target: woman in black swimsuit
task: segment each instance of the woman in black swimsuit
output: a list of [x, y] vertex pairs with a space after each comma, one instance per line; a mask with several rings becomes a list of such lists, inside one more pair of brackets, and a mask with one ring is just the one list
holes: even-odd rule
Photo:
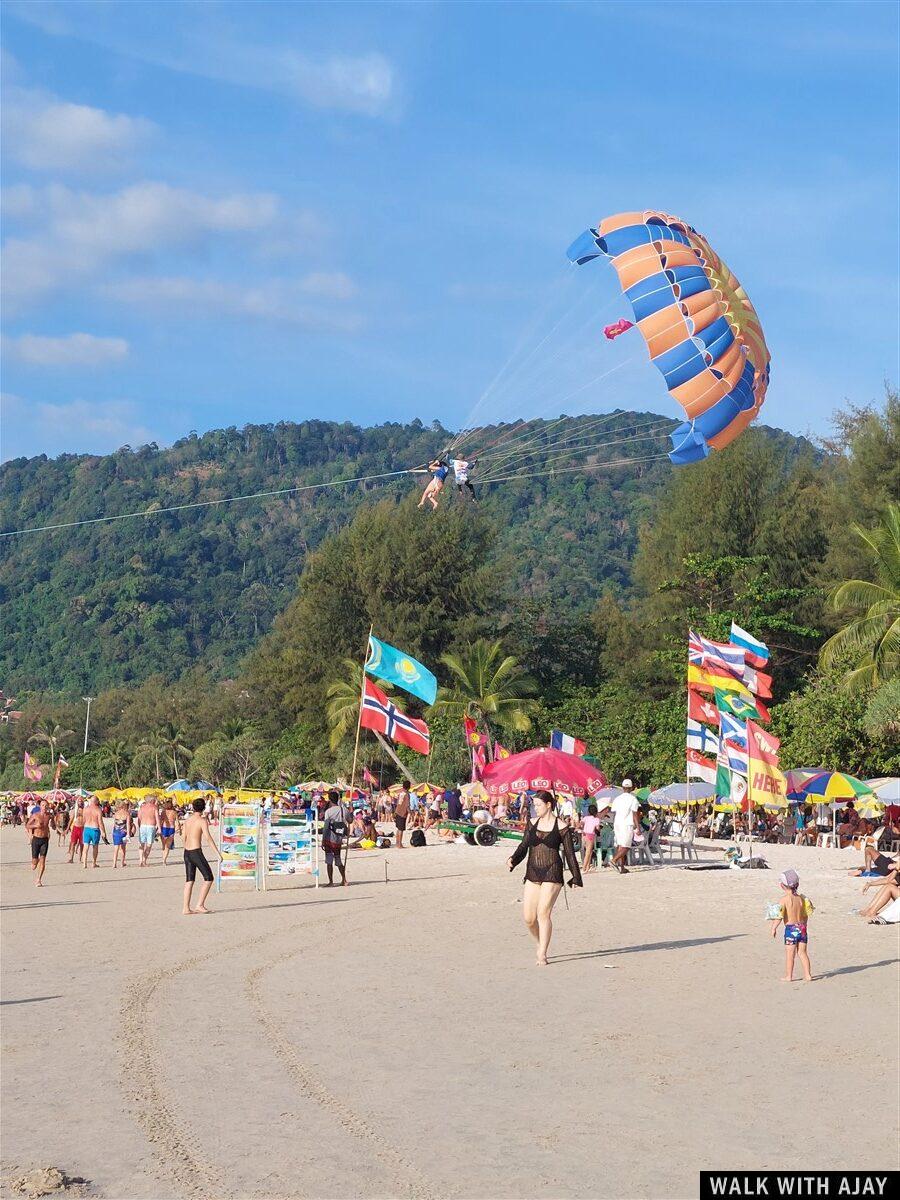
[[547, 954], [552, 932], [552, 910], [563, 884], [563, 853], [571, 876], [569, 886], [583, 886], [582, 877], [574, 847], [571, 828], [556, 815], [556, 800], [550, 793], [541, 791], [533, 795], [536, 819], [527, 821], [522, 840], [507, 862], [511, 872], [527, 853], [523, 906], [523, 917], [530, 932], [537, 942], [537, 965], [547, 965]]

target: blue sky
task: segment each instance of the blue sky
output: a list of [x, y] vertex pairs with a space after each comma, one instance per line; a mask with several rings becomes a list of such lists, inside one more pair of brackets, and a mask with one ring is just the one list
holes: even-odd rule
[[468, 423], [486, 387], [518, 347], [519, 357], [475, 413], [484, 420], [630, 407], [677, 413], [636, 339], [602, 340], [602, 325], [628, 312], [606, 263], [574, 271], [564, 264], [568, 242], [607, 213], [649, 207], [679, 214], [704, 233], [740, 278], [761, 314], [773, 360], [764, 421], [800, 433], [824, 434], [836, 406], [875, 399], [898, 377], [897, 6], [892, 3], [824, 4], [121, 4], [5, 0], [3, 30], [4, 212], [3, 455], [107, 450], [226, 425], [317, 417], [361, 422], [438, 418], [453, 428]]

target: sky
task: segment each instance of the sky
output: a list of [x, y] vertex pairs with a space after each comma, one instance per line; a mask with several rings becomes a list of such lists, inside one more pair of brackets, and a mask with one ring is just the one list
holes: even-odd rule
[[609, 213], [649, 208], [679, 214], [704, 234], [742, 281], [761, 317], [773, 360], [763, 421], [811, 437], [827, 433], [836, 407], [877, 401], [898, 377], [898, 10], [896, 3], [433, 4], [95, 3], [4, 0], [2, 33], [3, 209], [2, 456], [108, 451], [231, 425], [317, 418], [372, 424], [418, 418], [457, 429], [477, 422], [633, 407], [673, 415], [678, 413], [635, 333], [607, 343], [602, 325], [630, 313], [607, 263], [570, 268], [564, 250], [577, 235]]

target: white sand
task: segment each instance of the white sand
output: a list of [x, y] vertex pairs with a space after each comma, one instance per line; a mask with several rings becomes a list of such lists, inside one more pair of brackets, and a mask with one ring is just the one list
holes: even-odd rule
[[44, 889], [32, 887], [23, 831], [2, 829], [2, 1139], [4, 1183], [36, 1166], [54, 1166], [92, 1181], [92, 1194], [109, 1198], [528, 1197], [692, 1197], [702, 1169], [896, 1168], [898, 1031], [897, 928], [871, 927], [851, 914], [861, 883], [846, 876], [853, 853], [766, 846], [772, 868], [795, 865], [817, 909], [810, 926], [814, 984], [782, 984], [783, 945], [769, 937], [764, 904], [778, 895], [777, 872], [603, 871], [558, 906], [550, 968], [539, 970], [520, 916], [521, 869], [513, 880], [503, 868], [509, 842], [489, 850], [454, 844], [387, 852], [391, 882], [385, 886], [383, 852], [351, 855], [351, 888], [313, 891], [306, 882], [281, 881], [263, 896], [233, 884], [209, 918], [182, 918], [180, 854], [164, 870], [155, 849], [151, 869], [80, 871], [52, 844]]

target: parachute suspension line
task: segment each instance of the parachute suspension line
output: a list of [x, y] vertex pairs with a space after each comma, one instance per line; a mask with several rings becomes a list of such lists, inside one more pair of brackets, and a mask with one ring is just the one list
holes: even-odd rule
[[[553, 369], [560, 359], [572, 357], [574, 348], [578, 347], [578, 353], [582, 356], [589, 356], [596, 344], [585, 338], [586, 331], [602, 318], [603, 309], [591, 312], [563, 337], [556, 345], [550, 348], [550, 352], [535, 363], [533, 373], [518, 385], [514, 395], [505, 397], [500, 401], [501, 407], [507, 407], [511, 404], [528, 406], [539, 398], [540, 394], [548, 384], [553, 387]], [[500, 395], [513, 386], [513, 378], [511, 375], [497, 394]], [[604, 307], [608, 308], [614, 303], [619, 303], [617, 298]]]
[[[550, 288], [550, 294], [547, 300], [520, 335], [508, 357], [482, 392], [477, 401], [476, 405], [490, 393], [523, 350], [552, 310], [557, 301], [557, 293], [562, 293], [570, 284], [570, 280], [578, 277], [572, 269], [576, 264], [570, 262]], [[575, 305], [581, 301], [576, 297]]]
[[[488, 482], [492, 472], [506, 471], [512, 469], [512, 464], [517, 463], [516, 469], [524, 469], [524, 462], [518, 461], [530, 459], [543, 460], [553, 456], [598, 450], [610, 445], [625, 444], [634, 440], [638, 441], [667, 436], [672, 430], [673, 426], [667, 422], [663, 425], [657, 420], [630, 427], [634, 430], [626, 434], [627, 425], [624, 429], [605, 431], [597, 441], [597, 434], [586, 434], [584, 438], [554, 447], [531, 449], [510, 455], [507, 459], [499, 459], [489, 469], [483, 480]], [[637, 431], [655, 426], [653, 432], [639, 436]], [[606, 441], [606, 433], [621, 434], [620, 438]]]
[[[527, 443], [545, 436], [554, 427], [567, 420], [578, 419], [563, 414], [542, 429], [531, 428], [505, 440], [502, 436], [488, 446], [488, 451], [500, 448], [498, 453], [503, 454], [509, 447], [525, 438]], [[611, 375], [634, 360], [632, 357], [601, 373], [560, 398], [554, 398], [548, 403], [547, 408], [563, 404], [574, 396]], [[619, 413], [613, 413], [597, 418], [598, 423], [614, 419]], [[489, 452], [480, 454], [480, 458], [492, 458], [497, 456]], [[540, 413], [532, 421], [539, 419]]]
[[[524, 355], [519, 361], [515, 361], [525, 348], [526, 338], [521, 338], [514, 352], [479, 397], [470, 417], [493, 396], [507, 386], [511, 378], [515, 377], [554, 334], [585, 301], [591, 299], [601, 280], [591, 280], [589, 288], [582, 288], [566, 306], [547, 331]], [[551, 305], [547, 305], [537, 321], [533, 322], [528, 332], [528, 338], [533, 337], [537, 332], [540, 322], [544, 320], [549, 313]], [[577, 273], [567, 271], [567, 278], [578, 279]]]
[[500, 476], [481, 482], [484, 484], [489, 483], [493, 484], [510, 480], [527, 480], [565, 473], [578, 472], [590, 472], [608, 468], [666, 459], [669, 457], [668, 453], [660, 453], [642, 457], [630, 459], [613, 460], [606, 462], [569, 467], [555, 467], [545, 471], [523, 474], [515, 474]]
[[185, 503], [152, 509], [147, 509], [125, 513], [0, 532], [0, 537], [12, 537], [25, 534], [45, 532], [111, 522], [140, 517], [150, 517], [179, 511], [216, 506], [241, 501], [283, 496], [312, 490], [329, 488], [381, 479], [386, 479], [414, 473], [414, 468], [394, 471], [347, 479], [341, 479], [235, 496]]
[[[546, 461], [538, 462], [537, 466], [546, 466], [548, 458], [582, 453], [586, 455], [612, 446], [629, 444], [647, 440], [659, 440], [667, 436], [670, 431], [668, 428], [660, 428], [650, 433], [641, 435], [632, 435], [606, 442], [601, 442], [594, 445], [587, 445], [561, 448], [556, 450], [549, 451], [541, 457]], [[497, 469], [502, 472], [513, 472], [515, 477], [523, 477], [535, 473], [523, 463], [498, 464]], [[486, 484], [494, 481], [499, 478], [510, 477], [505, 475], [492, 475], [488, 474], [481, 482]]]
[[[466, 425], [471, 426], [476, 415], [480, 413], [490, 401], [490, 408], [495, 407], [499, 397], [510, 388], [514, 380], [521, 375], [529, 363], [585, 301], [593, 301], [595, 292], [601, 276], [597, 272], [598, 278], [592, 281], [590, 289], [583, 291], [568, 308], [554, 323], [545, 335], [510, 369], [505, 368], [501, 374], [480, 397], [466, 419]], [[568, 343], [576, 340], [586, 325], [597, 319], [596, 310], [590, 312], [585, 320], [581, 320], [574, 333], [565, 333], [565, 344], [557, 350], [551, 358], [537, 362], [539, 371], [548, 365], [550, 361], [568, 348]], [[454, 444], [453, 448], [461, 444], [465, 437], [460, 437]], [[506, 406], [506, 400], [500, 400], [501, 412]], [[516, 394], [515, 402], [519, 403], [521, 396]], [[617, 296], [613, 302], [620, 303]]]

